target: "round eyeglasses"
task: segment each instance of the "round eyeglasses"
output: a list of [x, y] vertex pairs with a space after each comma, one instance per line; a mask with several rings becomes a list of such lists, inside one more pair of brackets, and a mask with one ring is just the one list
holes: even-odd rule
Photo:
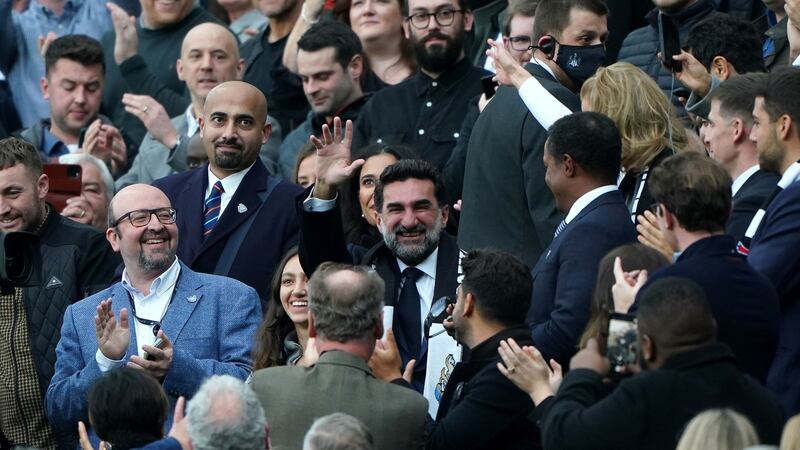
[[433, 17], [439, 26], [448, 26], [453, 23], [456, 13], [464, 11], [463, 10], [443, 9], [433, 13], [417, 13], [410, 15], [406, 18], [411, 24], [414, 27], [418, 29], [423, 29], [427, 28], [430, 22], [430, 18]]
[[176, 222], [177, 210], [171, 207], [161, 207], [163, 208], [133, 210], [121, 216], [113, 222], [110, 226], [115, 227], [119, 225], [123, 220], [128, 219], [132, 226], [137, 227], [145, 227], [150, 221], [151, 216], [155, 215], [158, 221], [162, 224], [172, 224]]

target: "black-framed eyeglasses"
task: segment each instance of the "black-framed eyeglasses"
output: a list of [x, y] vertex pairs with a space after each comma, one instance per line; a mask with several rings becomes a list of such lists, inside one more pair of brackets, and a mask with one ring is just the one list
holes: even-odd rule
[[150, 221], [151, 216], [155, 215], [158, 221], [162, 224], [171, 224], [175, 223], [177, 215], [177, 209], [170, 207], [162, 207], [162, 208], [134, 210], [124, 214], [114, 221], [111, 225], [111, 227], [115, 227], [124, 220], [128, 219], [132, 226], [137, 227], [145, 227]]
[[455, 304], [454, 300], [447, 296], [444, 296], [437, 299], [432, 303], [431, 308], [424, 322], [424, 333], [427, 338], [430, 339], [446, 331], [443, 329], [431, 335], [430, 330], [434, 323], [443, 323], [447, 316], [447, 310], [450, 304]]
[[430, 22], [430, 18], [433, 17], [438, 25], [443, 26], [448, 26], [453, 23], [456, 13], [463, 12], [463, 10], [443, 9], [433, 13], [417, 13], [407, 16], [406, 19], [410, 22], [412, 26], [418, 29], [423, 29], [427, 28]]
[[526, 51], [531, 49], [531, 38], [528, 36], [509, 36], [508, 40], [512, 49], [516, 51]]

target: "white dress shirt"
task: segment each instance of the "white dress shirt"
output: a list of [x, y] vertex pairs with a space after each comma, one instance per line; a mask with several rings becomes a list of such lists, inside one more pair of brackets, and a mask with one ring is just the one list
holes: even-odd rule
[[593, 201], [602, 195], [606, 193], [614, 191], [618, 189], [616, 185], [606, 185], [594, 189], [584, 194], [576, 200], [570, 209], [565, 219], [565, 223], [568, 224], [577, 217], [580, 212]]
[[194, 105], [190, 104], [185, 112], [185, 119], [187, 123], [187, 133], [186, 135], [190, 138], [194, 136], [199, 130], [199, 123], [193, 112], [193, 106]]
[[754, 165], [742, 173], [733, 181], [732, 186], [732, 196], [735, 196], [743, 185], [745, 184], [750, 177], [760, 169], [760, 165]]
[[245, 169], [221, 179], [221, 180], [212, 173], [210, 164], [207, 169], [208, 173], [208, 183], [204, 198], [203, 200], [207, 199], [210, 194], [214, 184], [220, 180], [224, 191], [221, 195], [221, 201], [219, 215], [220, 219], [224, 211], [233, 196], [247, 173], [252, 169], [253, 165], [252, 165]]
[[[160, 322], [165, 315], [170, 303], [180, 272], [180, 265], [176, 257], [171, 266], [151, 283], [148, 296], [132, 286], [128, 276], [127, 269], [123, 270], [121, 285], [129, 294], [133, 300], [137, 317]], [[131, 327], [132, 336], [136, 336], [138, 356], [143, 356], [142, 345], [152, 345], [156, 338], [153, 332], [153, 326], [142, 324], [133, 316], [133, 310], [128, 310], [128, 320]], [[96, 355], [96, 359], [100, 368], [104, 372], [123, 365], [124, 357], [120, 360], [112, 360], [108, 358], [98, 349]]]

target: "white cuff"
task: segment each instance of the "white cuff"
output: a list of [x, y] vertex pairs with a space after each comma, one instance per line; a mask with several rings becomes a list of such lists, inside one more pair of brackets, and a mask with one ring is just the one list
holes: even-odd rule
[[120, 360], [113, 360], [107, 357], [98, 349], [96, 353], [96, 361], [102, 373], [124, 366], [124, 357]]
[[800, 67], [800, 55], [792, 62], [792, 66], [799, 67]]
[[565, 116], [573, 113], [548, 91], [541, 84], [535, 77], [531, 77], [524, 82], [517, 91], [528, 109], [534, 117], [545, 130], [549, 129], [554, 122]]
[[313, 197], [314, 192], [313, 188], [308, 198], [303, 201], [303, 209], [308, 212], [323, 212], [331, 210], [335, 207], [336, 200], [338, 196], [338, 192], [333, 199], [329, 200], [320, 199]]

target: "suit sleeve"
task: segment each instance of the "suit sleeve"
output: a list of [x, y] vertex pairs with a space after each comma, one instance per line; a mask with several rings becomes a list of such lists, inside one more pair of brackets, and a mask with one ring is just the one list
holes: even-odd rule
[[427, 438], [426, 449], [451, 449], [482, 448], [517, 419], [525, 419], [531, 412], [533, 404], [529, 397], [525, 395], [496, 369], [492, 367], [492, 372], [480, 378], [478, 383], [473, 377], [468, 394], [439, 421], [434, 426]]
[[230, 375], [244, 381], [250, 375], [252, 367], [251, 353], [258, 326], [261, 321], [262, 315], [259, 297], [254, 289], [243, 285], [234, 290], [226, 284], [224, 291], [221, 287], [216, 293], [217, 297], [209, 296], [199, 300], [203, 302], [219, 302], [211, 307], [218, 308], [216, 317], [208, 317], [217, 322], [216, 335], [212, 337], [216, 342], [218, 359], [199, 359], [194, 357], [190, 349], [194, 342], [190, 340], [174, 342], [173, 362], [163, 382], [164, 390], [176, 397], [180, 395], [190, 397], [197, 391], [204, 380], [212, 375]]
[[[592, 226], [581, 226], [579, 221], [569, 235], [564, 236], [560, 247], [557, 251], [555, 296], [552, 311], [547, 321], [532, 325], [532, 335], [535, 345], [547, 359], [554, 358], [562, 365], [566, 365], [576, 350], [576, 345], [588, 322], [592, 295], [596, 278], [598, 263], [606, 253], [606, 246], [589, 245], [604, 239], [601, 234], [594, 231]], [[536, 297], [532, 301], [537, 302]]]
[[131, 88], [131, 92], [142, 95], [148, 95], [152, 97], [164, 107], [169, 117], [174, 117], [184, 112], [190, 103], [189, 99], [165, 86], [151, 71], [142, 57], [138, 54], [122, 62], [119, 66], [120, 73]]
[[748, 258], [748, 262], [758, 271], [767, 277], [779, 293], [780, 297], [784, 299], [784, 292], [795, 290], [800, 281], [797, 252], [800, 247], [800, 203], [794, 198], [789, 201], [783, 201], [779, 207], [773, 208], [774, 214], [762, 226], [752, 244]]
[[563, 382], [556, 397], [552, 401], [542, 421], [542, 443], [545, 450], [561, 450], [584, 449], [589, 441], [595, 450], [629, 448], [639, 448], [644, 440], [641, 423], [647, 418], [646, 405], [641, 394], [630, 388], [630, 383], [621, 383], [611, 395], [601, 400], [604, 389], [602, 379], [597, 373], [586, 369], [576, 369], [568, 373]]
[[73, 314], [73, 305], [66, 309], [61, 329], [61, 336], [56, 348], [56, 358], [55, 372], [46, 393], [45, 400], [45, 412], [52, 426], [57, 430], [73, 433], [80, 419], [88, 424], [88, 404], [87, 400], [88, 392], [94, 382], [102, 377], [102, 373], [93, 355], [85, 363], [82, 358], [79, 330], [93, 327], [93, 319], [86, 317], [86, 323], [75, 323], [76, 318]]
[[454, 203], [462, 197], [467, 154], [470, 136], [480, 113], [477, 98], [471, 101], [460, 130], [458, 139], [454, 148], [443, 169], [443, 177], [446, 189], [452, 203]]
[[310, 277], [319, 265], [327, 261], [332, 261], [344, 263], [357, 263], [349, 251], [345, 240], [339, 205], [327, 211], [306, 211], [302, 203], [309, 196], [312, 188], [308, 188], [297, 197], [297, 209], [300, 225], [299, 259], [305, 273]]

